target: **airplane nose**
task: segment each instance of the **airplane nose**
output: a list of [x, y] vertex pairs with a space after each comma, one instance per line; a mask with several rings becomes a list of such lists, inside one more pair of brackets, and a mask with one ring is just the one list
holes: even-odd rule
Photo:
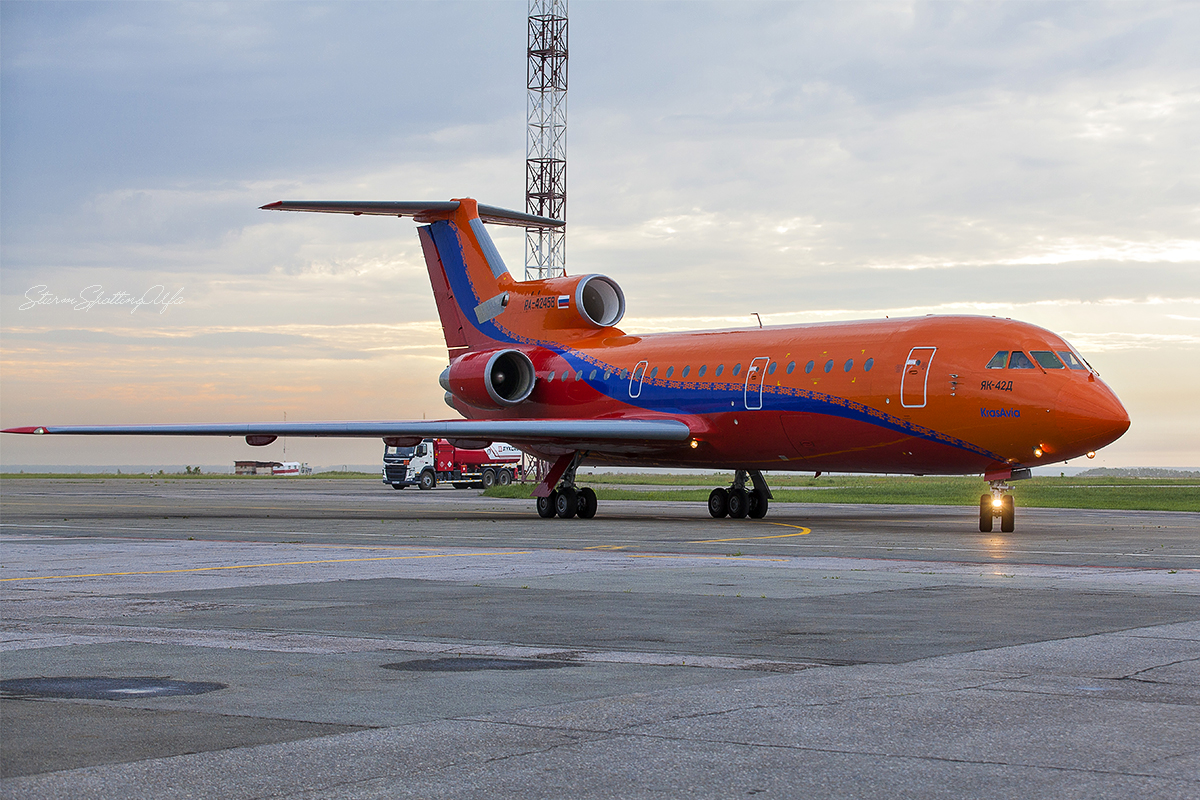
[[1055, 416], [1060, 433], [1081, 452], [1094, 451], [1116, 440], [1126, 432], [1130, 425], [1128, 413], [1114, 393], [1103, 383], [1098, 380], [1074, 380], [1059, 393]]

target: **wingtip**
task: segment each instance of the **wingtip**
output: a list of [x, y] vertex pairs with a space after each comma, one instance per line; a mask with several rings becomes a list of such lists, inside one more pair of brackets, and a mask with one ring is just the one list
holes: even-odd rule
[[48, 432], [44, 426], [30, 426], [28, 427], [20, 427], [7, 429], [3, 429], [0, 433], [31, 434], [43, 434]]
[[272, 203], [269, 203], [260, 207], [260, 210], [268, 210], [280, 207], [283, 203], [283, 201], [276, 201]]

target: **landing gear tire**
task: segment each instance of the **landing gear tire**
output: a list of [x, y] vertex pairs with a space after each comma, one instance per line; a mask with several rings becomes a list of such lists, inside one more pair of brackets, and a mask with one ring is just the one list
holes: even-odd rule
[[577, 500], [577, 517], [584, 519], [592, 519], [596, 514], [598, 503], [595, 491], [586, 487], [578, 491]]
[[554, 503], [555, 512], [559, 518], [566, 519], [572, 518], [577, 514], [578, 508], [578, 492], [574, 489], [569, 487], [565, 487], [556, 491], [555, 504]]
[[420, 476], [418, 485], [421, 490], [428, 490], [433, 488], [436, 484], [436, 477], [432, 471], [425, 471]]
[[719, 487], [712, 490], [708, 499], [708, 511], [713, 518], [725, 518], [728, 514], [728, 491], [723, 488]]
[[503, 486], [507, 486], [511, 484], [513, 479], [512, 472], [507, 469], [499, 471], [497, 478], [499, 485]]
[[748, 517], [755, 519], [761, 519], [766, 516], [769, 505], [769, 501], [766, 492], [758, 489], [749, 492], [750, 505], [748, 511]]
[[539, 517], [546, 519], [554, 517], [556, 512], [555, 503], [557, 492], [552, 491], [550, 495], [546, 497], [538, 497], [536, 500], [536, 506]]
[[728, 511], [729, 517], [738, 519], [745, 518], [749, 510], [749, 494], [743, 489], [731, 489], [728, 494]]
[[485, 490], [490, 488], [496, 484], [496, 472], [492, 469], [486, 469], [482, 475], [482, 483]]
[[1014, 531], [1015, 523], [1015, 508], [1013, 499], [1011, 495], [1004, 495], [1002, 498], [1001, 515], [1001, 532], [1010, 533]]
[[979, 523], [979, 531], [985, 533], [992, 532], [993, 528], [993, 519], [992, 512], [993, 508], [991, 495], [986, 494], [981, 496], [980, 500]]

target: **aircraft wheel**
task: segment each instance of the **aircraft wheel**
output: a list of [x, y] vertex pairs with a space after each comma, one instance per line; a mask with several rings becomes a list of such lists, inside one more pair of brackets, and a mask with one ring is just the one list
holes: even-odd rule
[[980, 532], [991, 532], [993, 528], [992, 505], [992, 499], [991, 495], [986, 494], [981, 496], [980, 501], [980, 505], [979, 528]]
[[558, 517], [564, 519], [568, 519], [573, 517], [577, 514], [578, 508], [578, 494], [575, 489], [569, 487], [565, 487], [557, 491], [557, 495], [555, 499], [555, 511]]
[[495, 485], [496, 481], [496, 474], [494, 470], [489, 468], [484, 471], [482, 475], [482, 483], [484, 488], [487, 489]]
[[765, 491], [756, 489], [749, 493], [750, 504], [748, 516], [754, 519], [760, 519], [766, 516], [768, 510], [769, 504], [768, 498]]
[[1006, 495], [1002, 497], [1001, 516], [1001, 532], [1010, 533], [1014, 531], [1015, 523], [1015, 508], [1014, 501], [1011, 495]]
[[728, 492], [728, 513], [731, 518], [745, 518], [749, 510], [749, 494], [743, 489], [733, 489]]
[[588, 487], [586, 487], [578, 491], [577, 499], [578, 507], [577, 516], [584, 519], [592, 519], [596, 514], [598, 503], [595, 491]]
[[435, 474], [431, 471], [425, 471], [420, 475], [419, 482], [419, 488], [423, 490], [433, 489], [436, 484], [436, 479]]
[[546, 497], [540, 497], [536, 498], [536, 504], [538, 515], [542, 518], [548, 519], [555, 516], [555, 502], [557, 491], [552, 491], [550, 495]]
[[497, 478], [499, 485], [503, 486], [507, 486], [511, 484], [513, 479], [512, 472], [507, 469], [499, 471]]
[[710, 515], [714, 518], [723, 518], [728, 515], [728, 491], [723, 488], [719, 487], [712, 490], [708, 499], [708, 508]]

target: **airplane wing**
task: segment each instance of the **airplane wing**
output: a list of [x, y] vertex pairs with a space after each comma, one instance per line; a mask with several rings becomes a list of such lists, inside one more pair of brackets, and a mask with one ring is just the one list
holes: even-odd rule
[[584, 420], [475, 420], [255, 423], [99, 425], [93, 426], [37, 426], [6, 429], [3, 433], [47, 435], [220, 436], [242, 436], [253, 446], [267, 445], [279, 437], [369, 438], [412, 440], [435, 438], [474, 442], [503, 441], [518, 445], [551, 446], [557, 449], [587, 449], [627, 451], [641, 447], [685, 441], [691, 436], [690, 428], [682, 421], [666, 419], [590, 419]]

